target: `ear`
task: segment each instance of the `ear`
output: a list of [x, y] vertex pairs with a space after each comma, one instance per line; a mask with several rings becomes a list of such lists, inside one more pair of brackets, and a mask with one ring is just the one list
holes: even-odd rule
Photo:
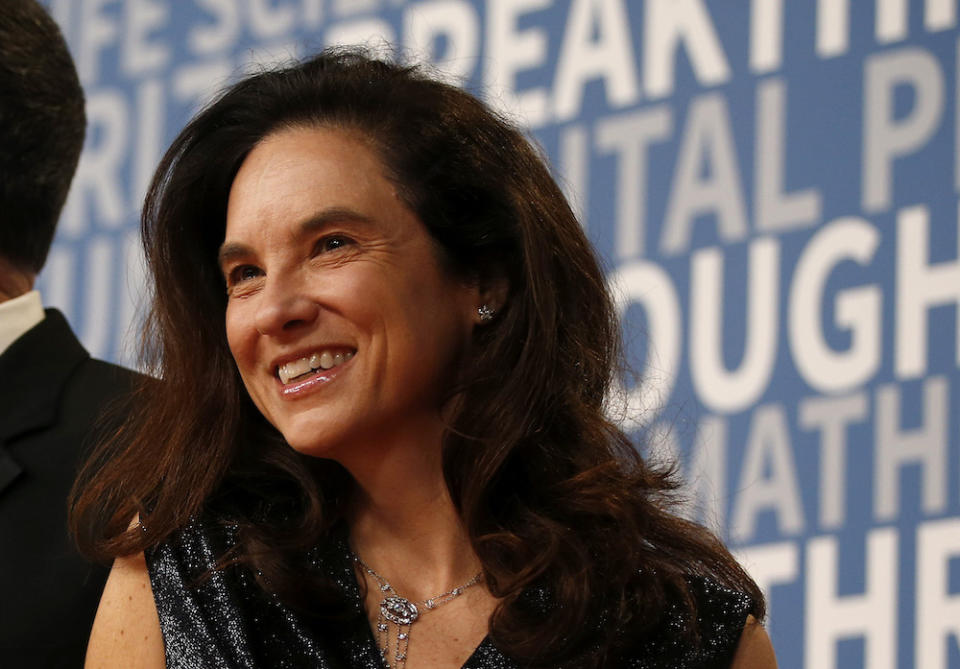
[[497, 314], [503, 309], [507, 302], [509, 291], [509, 283], [506, 277], [501, 273], [478, 278], [476, 285], [476, 302], [474, 316], [475, 323], [479, 325], [485, 325], [496, 319]]

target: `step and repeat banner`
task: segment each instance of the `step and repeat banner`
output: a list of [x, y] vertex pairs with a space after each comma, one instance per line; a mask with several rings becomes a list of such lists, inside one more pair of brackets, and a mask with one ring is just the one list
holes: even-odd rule
[[770, 629], [783, 668], [960, 669], [960, 104], [957, 0], [466, 0], [49, 0], [46, 4], [64, 29], [88, 96], [87, 145], [40, 288], [47, 302], [62, 308], [92, 354], [132, 364], [144, 279], [137, 237], [138, 210], [153, 169], [178, 128], [224, 84], [258, 67], [339, 43], [367, 42], [427, 62], [517, 119], [543, 148], [605, 262], [621, 306], [630, 359], [642, 382], [625, 381], [626, 422], [651, 457], [678, 456], [688, 483], [689, 513], [720, 532], [770, 596]]

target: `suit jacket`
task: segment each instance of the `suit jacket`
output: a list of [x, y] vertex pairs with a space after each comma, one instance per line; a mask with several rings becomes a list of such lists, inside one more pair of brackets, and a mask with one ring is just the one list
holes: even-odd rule
[[47, 310], [45, 319], [19, 338], [0, 357], [0, 667], [7, 669], [47, 667], [81, 667], [89, 634], [108, 569], [88, 563], [77, 553], [68, 536], [66, 498], [87, 449], [105, 428], [99, 418], [104, 407], [127, 393], [136, 374], [90, 357], [72, 332], [64, 317], [55, 310]]

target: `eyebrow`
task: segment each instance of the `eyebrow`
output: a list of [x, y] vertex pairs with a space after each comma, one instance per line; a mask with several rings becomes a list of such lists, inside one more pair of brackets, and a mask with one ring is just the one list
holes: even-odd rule
[[[297, 236], [307, 236], [333, 224], [347, 222], [369, 224], [373, 222], [371, 218], [347, 207], [332, 207], [315, 213], [302, 221], [297, 232]], [[253, 248], [241, 242], [226, 242], [220, 246], [217, 256], [218, 266], [222, 268], [229, 262], [235, 259], [254, 255]]]

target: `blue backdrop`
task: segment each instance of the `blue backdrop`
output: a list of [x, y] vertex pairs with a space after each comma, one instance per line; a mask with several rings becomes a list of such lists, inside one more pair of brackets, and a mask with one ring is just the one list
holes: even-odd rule
[[131, 363], [143, 274], [135, 227], [143, 192], [162, 151], [189, 116], [221, 86], [253, 67], [341, 42], [382, 40], [428, 61], [519, 120], [542, 145], [608, 267], [623, 309], [631, 360], [643, 381], [625, 388], [624, 420], [644, 438], [650, 457], [678, 454], [689, 482], [690, 513], [717, 528], [770, 595], [770, 627], [782, 667], [960, 669], [960, 217], [960, 106], [958, 102], [958, 9], [956, 0], [486, 0], [182, 0], [48, 0], [75, 56], [88, 97], [88, 140], [54, 248], [39, 285], [47, 303], [61, 307], [94, 355]]

